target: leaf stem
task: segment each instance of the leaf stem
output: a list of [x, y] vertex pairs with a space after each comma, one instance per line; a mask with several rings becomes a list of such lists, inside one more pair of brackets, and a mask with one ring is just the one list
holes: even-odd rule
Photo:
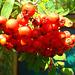
[[37, 4], [39, 0], [35, 1], [37, 2], [33, 2], [33, 4]]
[[23, 6], [23, 4], [18, 0], [16, 0], [19, 4]]

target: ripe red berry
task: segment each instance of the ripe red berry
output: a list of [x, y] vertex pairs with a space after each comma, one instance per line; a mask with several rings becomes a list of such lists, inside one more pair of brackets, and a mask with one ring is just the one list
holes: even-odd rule
[[7, 18], [3, 16], [0, 16], [0, 28], [1, 28], [5, 27], [7, 20]]
[[24, 27], [20, 27], [19, 30], [19, 35], [23, 36], [28, 35], [32, 34], [31, 33], [31, 28], [28, 26], [22, 26]]
[[7, 44], [7, 40], [5, 37], [3, 39], [2, 37], [0, 41], [1, 45], [6, 45]]
[[49, 19], [50, 23], [55, 24], [57, 21], [58, 23], [59, 17], [59, 15], [57, 13], [53, 12], [49, 14]]
[[17, 20], [19, 24], [25, 26], [23, 25], [27, 24], [29, 19], [26, 17], [24, 17], [22, 13], [21, 13], [17, 15]]
[[28, 4], [29, 3], [25, 4], [24, 4], [22, 8], [22, 14], [26, 17], [32, 17], [33, 16], [35, 12], [35, 8], [34, 5]]
[[6, 28], [7, 28], [11, 30], [17, 30], [19, 26], [19, 25], [16, 19], [9, 19], [6, 23]]

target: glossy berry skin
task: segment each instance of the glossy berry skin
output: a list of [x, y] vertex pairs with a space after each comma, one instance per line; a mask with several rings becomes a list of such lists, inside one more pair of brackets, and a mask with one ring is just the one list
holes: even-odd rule
[[63, 32], [59, 32], [58, 37], [60, 40], [64, 40], [66, 38], [66, 34]]
[[3, 38], [0, 40], [1, 44], [2, 45], [6, 45], [7, 43], [7, 39], [5, 38]]
[[32, 41], [30, 37], [22, 37], [21, 40], [21, 45], [24, 46], [31, 46], [31, 43]]
[[73, 45], [73, 42], [71, 38], [66, 38], [64, 41], [64, 45], [67, 46]]
[[66, 36], [66, 38], [69, 38], [71, 35], [72, 34], [68, 31], [64, 31], [64, 32]]
[[29, 4], [25, 4], [24, 6], [23, 4], [22, 10], [22, 14], [26, 17], [32, 17], [33, 16], [35, 12], [35, 8], [34, 5]]
[[70, 37], [73, 41], [74, 43], [75, 41], [75, 35], [73, 33]]
[[19, 25], [16, 19], [9, 19], [6, 23], [6, 28], [7, 28], [11, 30], [17, 30], [19, 26]]
[[31, 33], [31, 28], [28, 26], [22, 26], [24, 27], [20, 27], [19, 30], [19, 35], [23, 36], [28, 35], [32, 34]]
[[59, 15], [57, 13], [53, 12], [49, 14], [49, 20], [51, 24], [52, 24], [56, 23], [59, 19]]
[[0, 16], [0, 28], [1, 28], [5, 27], [6, 21], [7, 23], [7, 18], [3, 16]]
[[52, 31], [52, 25], [48, 23], [47, 24], [43, 24], [41, 28], [42, 33], [45, 34], [51, 31]]
[[49, 17], [45, 14], [40, 14], [41, 25], [42, 24], [49, 23]]
[[57, 26], [60, 27], [64, 26], [65, 22], [66, 22], [64, 17], [62, 16], [60, 16], [58, 22], [55, 24], [59, 25]]
[[27, 24], [29, 19], [26, 17], [24, 17], [22, 13], [21, 13], [17, 15], [17, 20], [20, 25], [25, 26], [25, 24]]

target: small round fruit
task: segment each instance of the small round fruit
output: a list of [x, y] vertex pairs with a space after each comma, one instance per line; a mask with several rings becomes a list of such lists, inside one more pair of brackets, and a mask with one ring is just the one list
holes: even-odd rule
[[60, 16], [58, 22], [55, 24], [59, 25], [57, 26], [60, 27], [64, 26], [65, 22], [66, 22], [64, 17], [62, 16]]
[[22, 12], [25, 17], [32, 17], [33, 16], [35, 12], [35, 8], [34, 5], [28, 4], [24, 4], [22, 8]]
[[24, 26], [24, 25], [28, 23], [28, 18], [23, 16], [23, 14], [21, 13], [17, 15], [17, 20], [19, 24]]
[[55, 23], [59, 20], [59, 15], [57, 13], [53, 12], [49, 14], [49, 17], [50, 23], [54, 24]]
[[9, 19], [6, 23], [6, 28], [7, 28], [11, 30], [16, 30], [19, 26], [19, 25], [16, 19]]
[[64, 31], [64, 32], [66, 36], [66, 38], [69, 38], [71, 35], [72, 34], [68, 31]]
[[23, 36], [26, 35], [30, 35], [31, 33], [31, 28], [28, 26], [22, 26], [24, 27], [20, 27], [19, 30], [19, 35]]
[[0, 28], [1, 28], [5, 27], [6, 21], [7, 23], [7, 18], [3, 16], [0, 16]]
[[49, 23], [49, 17], [45, 14], [40, 14], [41, 25], [42, 24]]
[[0, 42], [1, 42], [1, 45], [6, 45], [7, 43], [7, 39], [6, 38], [2, 38]]

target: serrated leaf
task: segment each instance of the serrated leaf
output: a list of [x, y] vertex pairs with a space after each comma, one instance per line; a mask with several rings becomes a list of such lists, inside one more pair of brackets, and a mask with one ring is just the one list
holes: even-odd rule
[[49, 72], [48, 75], [56, 75], [56, 70], [55, 66], [52, 66], [52, 67]]
[[46, 3], [45, 6], [47, 9], [51, 9], [49, 8], [54, 7], [53, 1], [50, 1]]
[[1, 7], [2, 0], [0, 0], [0, 9]]
[[14, 2], [16, 0], [7, 0], [4, 4], [1, 11], [1, 16], [4, 16], [8, 19], [9, 18], [13, 8]]
[[61, 72], [68, 75], [73, 75], [73, 71], [72, 68], [62, 68]]
[[52, 58], [55, 60], [66, 60], [66, 56], [65, 53], [61, 56], [57, 55]]

